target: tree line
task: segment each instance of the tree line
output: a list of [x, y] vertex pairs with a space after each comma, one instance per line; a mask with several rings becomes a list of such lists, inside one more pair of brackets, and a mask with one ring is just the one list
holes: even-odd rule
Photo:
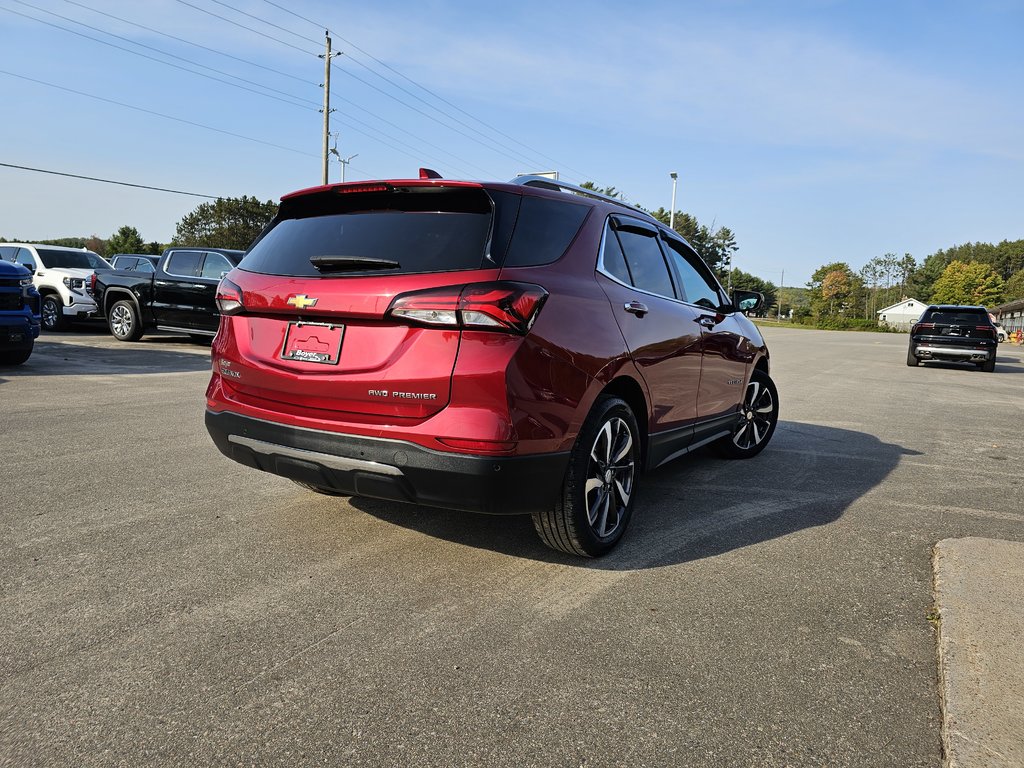
[[107, 238], [91, 237], [74, 237], [44, 240], [0, 237], [0, 242], [27, 242], [87, 249], [107, 258], [120, 253], [151, 254], [158, 255], [168, 246], [192, 246], [246, 250], [276, 214], [278, 205], [272, 201], [261, 202], [257, 198], [244, 196], [239, 198], [222, 198], [213, 202], [201, 204], [177, 222], [174, 238], [169, 243], [147, 242], [137, 228], [127, 225], [121, 227]]
[[819, 324], [842, 325], [844, 321], [864, 320], [873, 323], [878, 311], [908, 298], [914, 298], [924, 303], [981, 305], [990, 308], [1024, 298], [1024, 240], [1004, 240], [998, 244], [970, 243], [939, 250], [920, 263], [908, 252], [901, 257], [891, 252], [872, 258], [857, 272], [844, 262], [835, 262], [823, 265], [814, 272], [808, 285], [809, 307], [801, 314], [812, 317]]

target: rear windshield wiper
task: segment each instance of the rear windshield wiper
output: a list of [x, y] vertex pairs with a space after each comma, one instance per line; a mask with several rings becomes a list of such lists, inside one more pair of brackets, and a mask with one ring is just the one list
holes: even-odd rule
[[312, 256], [309, 261], [320, 273], [350, 271], [373, 270], [401, 269], [400, 263], [394, 260], [386, 259], [354, 256], [332, 255]]

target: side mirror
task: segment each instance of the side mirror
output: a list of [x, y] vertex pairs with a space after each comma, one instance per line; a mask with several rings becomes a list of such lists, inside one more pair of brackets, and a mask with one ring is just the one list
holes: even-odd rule
[[736, 289], [731, 293], [731, 303], [735, 310], [746, 313], [758, 310], [764, 303], [764, 296], [760, 292], [741, 290]]

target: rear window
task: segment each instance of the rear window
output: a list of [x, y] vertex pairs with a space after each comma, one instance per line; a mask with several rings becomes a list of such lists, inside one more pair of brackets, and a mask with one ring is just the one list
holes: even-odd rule
[[[311, 257], [334, 256], [388, 260], [399, 263], [399, 268], [385, 270], [387, 275], [475, 269], [494, 265], [486, 261], [492, 218], [492, 202], [483, 189], [427, 189], [341, 194], [331, 192], [283, 200], [279, 219], [252, 247], [239, 265], [242, 270], [266, 274], [311, 277], [323, 276], [310, 262]], [[351, 270], [325, 275], [332, 277], [381, 273], [374, 270]]]
[[921, 318], [921, 322], [925, 322], [937, 324], [960, 325], [986, 325], [990, 323], [987, 313], [983, 310], [975, 310], [963, 309], [954, 311], [946, 310], [938, 310], [926, 311], [925, 315]]

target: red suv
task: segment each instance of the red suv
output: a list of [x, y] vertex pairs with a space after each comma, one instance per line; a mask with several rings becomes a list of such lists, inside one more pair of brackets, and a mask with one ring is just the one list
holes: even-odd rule
[[739, 291], [728, 297], [709, 269], [684, 240], [649, 215], [618, 200], [540, 177], [522, 177], [506, 184], [443, 180], [423, 170], [420, 179], [320, 186], [285, 196], [276, 217], [217, 290], [222, 323], [212, 347], [213, 374], [207, 391], [206, 426], [221, 452], [242, 464], [281, 475], [322, 494], [366, 496], [484, 513], [530, 514], [544, 543], [580, 556], [601, 556], [619, 541], [631, 518], [641, 473], [712, 442], [728, 457], [745, 458], [758, 454], [772, 437], [778, 419], [778, 399], [763, 338], [744, 313], [759, 307], [761, 294]]

